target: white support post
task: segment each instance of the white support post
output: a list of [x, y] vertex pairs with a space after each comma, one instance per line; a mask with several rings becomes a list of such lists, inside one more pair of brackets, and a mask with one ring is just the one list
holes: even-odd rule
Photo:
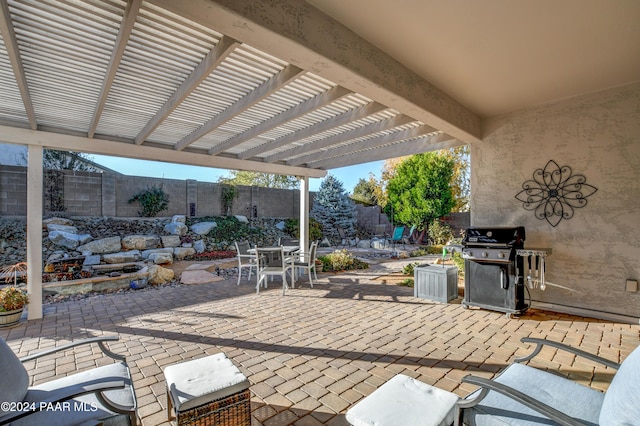
[[299, 178], [300, 180], [300, 214], [299, 218], [300, 234], [300, 246], [303, 252], [304, 251], [308, 250], [309, 246], [309, 176], [303, 176]]
[[43, 317], [42, 296], [42, 240], [43, 194], [43, 147], [36, 145], [28, 145], [27, 195], [27, 290], [29, 295], [28, 314], [28, 320], [39, 319]]

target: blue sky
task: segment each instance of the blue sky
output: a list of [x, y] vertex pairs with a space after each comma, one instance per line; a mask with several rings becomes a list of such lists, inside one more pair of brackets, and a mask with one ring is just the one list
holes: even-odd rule
[[[93, 161], [115, 171], [128, 175], [175, 179], [193, 179], [204, 182], [216, 182], [220, 176], [229, 176], [228, 170], [149, 161], [131, 159], [98, 155], [92, 155]], [[367, 179], [370, 172], [379, 178], [382, 169], [383, 161], [369, 163], [334, 169], [328, 172], [342, 182], [345, 190], [350, 194], [360, 178]], [[310, 181], [310, 191], [317, 191], [322, 180], [313, 177]]]

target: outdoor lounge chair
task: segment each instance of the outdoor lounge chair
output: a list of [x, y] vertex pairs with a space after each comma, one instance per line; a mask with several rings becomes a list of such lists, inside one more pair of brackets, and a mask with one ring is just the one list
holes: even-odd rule
[[[459, 399], [453, 394], [430, 386], [403, 375], [397, 375], [369, 396], [347, 411], [347, 420], [354, 425], [420, 424], [447, 425], [451, 423], [473, 426], [513, 425], [522, 426], [545, 425], [589, 426], [598, 425], [640, 425], [640, 345], [620, 364], [557, 342], [533, 338], [522, 338], [522, 342], [537, 344], [532, 354], [517, 359], [493, 380], [467, 375], [461, 381], [481, 387], [464, 399]], [[545, 345], [605, 366], [617, 371], [606, 392], [601, 392], [551, 372], [531, 367], [520, 363], [533, 359]]]
[[403, 226], [399, 226], [395, 227], [390, 241], [393, 246], [394, 251], [395, 249], [395, 244], [399, 242], [403, 244], [403, 249], [405, 248], [403, 235], [405, 227]]
[[340, 239], [340, 243], [344, 249], [345, 246], [351, 246], [351, 239], [346, 235], [346, 231], [340, 226], [339, 225], [335, 225], [335, 227], [338, 233]]
[[[0, 424], [23, 425], [44, 425], [48, 426], [86, 424], [131, 425], [137, 424], [136, 399], [129, 370], [124, 357], [111, 352], [103, 342], [118, 341], [118, 336], [109, 336], [86, 339], [61, 346], [19, 359], [4, 340], [0, 337], [0, 376], [2, 380], [0, 386], [0, 400], [3, 404], [0, 410]], [[90, 343], [97, 343], [104, 354], [118, 361], [47, 382], [36, 386], [29, 387], [29, 375], [22, 363], [47, 355]], [[4, 409], [14, 407], [11, 411]]]

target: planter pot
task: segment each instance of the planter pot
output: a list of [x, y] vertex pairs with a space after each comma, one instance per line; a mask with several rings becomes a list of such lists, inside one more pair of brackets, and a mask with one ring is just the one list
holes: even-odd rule
[[17, 324], [20, 320], [23, 312], [23, 308], [17, 310], [2, 312], [0, 312], [0, 328], [9, 327]]

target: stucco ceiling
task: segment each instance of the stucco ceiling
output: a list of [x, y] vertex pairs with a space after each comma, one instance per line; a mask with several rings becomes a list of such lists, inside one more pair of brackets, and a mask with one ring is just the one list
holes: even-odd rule
[[625, 84], [640, 80], [640, 0], [446, 0], [306, 0], [311, 4], [349, 28], [479, 115], [486, 117]]

